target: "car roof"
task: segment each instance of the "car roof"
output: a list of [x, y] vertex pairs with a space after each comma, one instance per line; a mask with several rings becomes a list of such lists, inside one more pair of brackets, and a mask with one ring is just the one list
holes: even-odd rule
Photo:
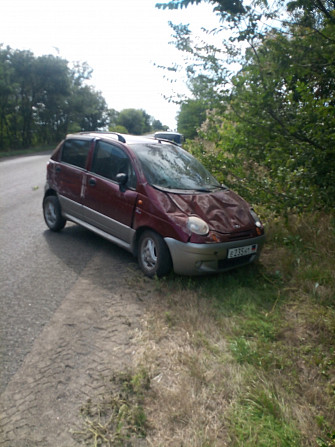
[[153, 135], [165, 135], [169, 136], [174, 135], [182, 136], [182, 134], [178, 132], [166, 131], [158, 131]]
[[123, 134], [115, 132], [99, 131], [89, 131], [85, 132], [80, 132], [66, 135], [67, 139], [82, 137], [83, 138], [87, 137], [90, 138], [101, 138], [114, 141], [118, 141], [127, 144], [153, 144], [168, 143], [173, 145], [177, 145], [177, 143], [167, 139], [150, 136], [139, 136], [135, 135]]

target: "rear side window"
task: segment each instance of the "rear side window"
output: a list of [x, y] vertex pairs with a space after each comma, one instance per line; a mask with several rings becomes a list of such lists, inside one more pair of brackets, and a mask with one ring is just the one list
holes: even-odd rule
[[117, 174], [124, 173], [128, 175], [128, 181], [127, 183], [128, 187], [136, 187], [136, 176], [129, 158], [127, 154], [120, 148], [108, 143], [101, 141], [97, 141], [92, 167], [92, 172], [112, 180], [116, 181]]
[[90, 140], [78, 140], [72, 139], [74, 140], [66, 140], [63, 145], [61, 161], [82, 168], [86, 168], [86, 161], [88, 154], [90, 146]]

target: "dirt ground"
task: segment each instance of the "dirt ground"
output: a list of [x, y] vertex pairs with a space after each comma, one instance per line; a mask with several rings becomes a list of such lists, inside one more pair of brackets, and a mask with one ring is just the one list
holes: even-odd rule
[[32, 349], [26, 357], [22, 366], [11, 380], [0, 399], [1, 418], [0, 425], [0, 445], [6, 447], [70, 447], [80, 445], [73, 433], [83, 425], [79, 410], [87, 401], [103, 392], [105, 382], [116, 371], [121, 371], [131, 366], [136, 348], [134, 338], [140, 327], [141, 316], [144, 310], [150, 283], [145, 287], [134, 288], [134, 280], [128, 284], [126, 279], [130, 272], [116, 271], [97, 286], [94, 275], [105, 263], [104, 254], [96, 256], [80, 277], [35, 341]]

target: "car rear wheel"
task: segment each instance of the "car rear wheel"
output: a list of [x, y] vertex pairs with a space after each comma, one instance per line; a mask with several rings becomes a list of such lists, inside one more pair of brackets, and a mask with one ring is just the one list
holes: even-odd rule
[[167, 275], [172, 269], [172, 263], [170, 253], [168, 248], [162, 237], [153, 231], [146, 231], [140, 236], [138, 250], [138, 260], [140, 267], [146, 276], [153, 277], [156, 275], [160, 277]]
[[44, 218], [46, 223], [50, 230], [57, 232], [63, 229], [66, 223], [66, 219], [62, 216], [61, 211], [61, 207], [58, 198], [55, 196], [48, 196], [44, 198], [43, 204], [43, 208]]

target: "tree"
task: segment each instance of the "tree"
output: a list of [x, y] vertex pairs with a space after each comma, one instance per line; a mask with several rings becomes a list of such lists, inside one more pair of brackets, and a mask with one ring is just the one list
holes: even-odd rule
[[14, 84], [14, 71], [11, 65], [10, 60], [10, 48], [2, 49], [2, 46], [0, 44], [0, 148], [6, 147], [9, 143], [10, 139], [10, 135], [9, 128], [10, 124], [9, 122], [10, 118], [15, 112], [12, 102], [11, 98], [13, 97], [15, 85]]
[[64, 134], [67, 130], [66, 111], [68, 107], [68, 99], [71, 94], [71, 79], [69, 75], [69, 69], [66, 61], [60, 58], [51, 56], [42, 56], [35, 59], [32, 69], [34, 73], [36, 92], [34, 108], [34, 120], [36, 124], [36, 131], [38, 136], [38, 140], [43, 143], [50, 143], [61, 139]]
[[108, 113], [109, 125], [110, 130], [116, 126], [117, 126], [118, 122], [119, 112], [114, 109], [109, 109]]
[[114, 109], [110, 110], [110, 124], [109, 129], [115, 131], [122, 130], [121, 133], [127, 133], [135, 135], [143, 135], [150, 132], [157, 130], [167, 130], [169, 126], [164, 126], [160, 121], [155, 119], [149, 115], [142, 109], [125, 109], [120, 112], [116, 112]]
[[33, 141], [34, 121], [33, 114], [36, 101], [36, 94], [37, 90], [36, 81], [32, 68], [34, 64], [34, 55], [29, 51], [17, 51], [11, 53], [10, 63], [13, 69], [13, 79], [15, 86], [11, 100], [14, 107], [17, 112], [11, 115], [9, 122], [10, 133], [12, 134], [12, 142], [15, 141], [24, 147], [27, 147], [31, 145]]
[[197, 134], [197, 130], [206, 119], [206, 111], [208, 107], [205, 101], [201, 100], [189, 100], [182, 103], [177, 119], [178, 127], [178, 132], [182, 133], [187, 139], [193, 139]]
[[75, 63], [70, 71], [71, 89], [71, 94], [68, 100], [67, 117], [67, 125], [70, 131], [92, 131], [102, 129], [106, 127], [109, 121], [109, 111], [106, 102], [101, 93], [97, 91], [91, 86], [87, 85], [87, 81], [91, 80], [92, 70], [85, 61], [83, 64]]
[[144, 112], [140, 110], [129, 108], [131, 109], [125, 109], [120, 112], [118, 118], [117, 124], [122, 126], [127, 129], [128, 133], [135, 135], [140, 135], [145, 132], [146, 124], [146, 120]]
[[[248, 52], [246, 62], [242, 70], [233, 80], [234, 86], [232, 91], [230, 105], [238, 123], [239, 132], [245, 136], [244, 153], [249, 157], [266, 168], [276, 189], [290, 206], [301, 205], [305, 206], [313, 204], [313, 196], [315, 203], [333, 204], [335, 175], [335, 150], [334, 146], [335, 136], [335, 97], [334, 68], [332, 62], [335, 46], [329, 39], [316, 39], [308, 32], [295, 25], [289, 37], [277, 32], [270, 34], [256, 50], [252, 49]], [[322, 33], [329, 34], [325, 27]]]
[[108, 119], [108, 110], [104, 99], [101, 94], [86, 84], [90, 77], [92, 71], [86, 63], [82, 64], [76, 63], [71, 70], [66, 60], [49, 55], [36, 58], [30, 51], [13, 50], [8, 46], [5, 50], [0, 44], [0, 149], [26, 147], [40, 143], [48, 143], [59, 141], [69, 130], [97, 130], [106, 126]]
[[151, 126], [151, 130], [154, 131], [166, 131], [168, 130], [168, 126], [162, 124], [160, 120], [155, 120], [157, 119], [152, 118]]
[[127, 133], [135, 135], [141, 135], [158, 130], [167, 130], [169, 126], [162, 125], [162, 123], [149, 115], [145, 111], [141, 109], [125, 109], [120, 112], [118, 112], [112, 108], [109, 112], [109, 130], [112, 131], [122, 133]]
[[[188, 27], [183, 25], [173, 25], [177, 47], [184, 52], [186, 60], [186, 72], [191, 84], [202, 74], [208, 86], [202, 98], [208, 103], [208, 120], [202, 127], [202, 138], [196, 150], [200, 156], [206, 149], [206, 141], [212, 140], [216, 154], [214, 158], [207, 153], [205, 162], [220, 174], [224, 172], [229, 181], [240, 187], [247, 184], [254, 200], [271, 200], [275, 209], [280, 209], [333, 205], [335, 194], [335, 165], [334, 80], [335, 28], [334, 3], [327, 0], [298, 0], [285, 3], [273, 2], [271, 10], [267, 3], [253, 1], [247, 5], [237, 1], [210, 1], [216, 14], [220, 16], [222, 25], [212, 32], [231, 31], [223, 40], [221, 52], [208, 44], [196, 45]], [[200, 3], [200, 0], [180, 0], [157, 5], [164, 8], [179, 8]], [[240, 64], [240, 72], [223, 70], [232, 62]], [[216, 104], [207, 99], [210, 91], [217, 99]]]
[[108, 110], [106, 102], [100, 93], [95, 91], [93, 87], [85, 85], [87, 86], [74, 86], [72, 94], [69, 100], [68, 125], [71, 131], [93, 131], [105, 128], [108, 123]]

